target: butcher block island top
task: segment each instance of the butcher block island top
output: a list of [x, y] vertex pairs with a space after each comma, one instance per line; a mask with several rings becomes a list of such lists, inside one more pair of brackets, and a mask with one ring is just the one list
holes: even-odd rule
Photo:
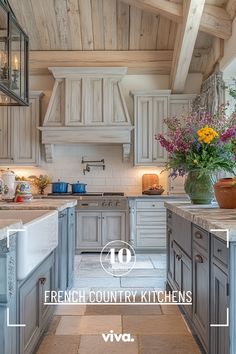
[[[210, 205], [194, 205], [188, 202], [165, 202], [165, 207], [169, 210], [189, 221], [205, 230], [210, 232], [223, 240], [227, 241], [227, 232], [222, 230], [229, 230], [229, 241], [236, 241], [236, 209], [220, 209], [217, 203], [214, 203]], [[223, 231], [212, 231], [218, 229]]]
[[0, 202], [0, 210], [51, 210], [55, 210], [62, 211], [65, 209], [73, 207], [77, 205], [77, 200], [71, 199], [70, 200], [64, 199], [59, 200], [57, 199], [34, 199], [31, 201], [19, 203], [12, 202], [8, 203], [4, 201]]

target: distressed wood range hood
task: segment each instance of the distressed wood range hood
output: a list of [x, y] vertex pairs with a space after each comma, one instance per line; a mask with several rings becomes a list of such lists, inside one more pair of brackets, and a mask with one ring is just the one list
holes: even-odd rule
[[53, 162], [53, 148], [55, 144], [74, 144], [78, 143], [99, 144], [123, 144], [123, 160], [130, 160], [132, 126], [120, 84], [120, 82], [127, 72], [127, 68], [77, 68], [51, 67], [49, 69], [55, 78], [52, 94], [44, 120], [43, 126], [39, 128], [42, 132], [42, 142], [45, 146], [45, 154], [47, 162]]

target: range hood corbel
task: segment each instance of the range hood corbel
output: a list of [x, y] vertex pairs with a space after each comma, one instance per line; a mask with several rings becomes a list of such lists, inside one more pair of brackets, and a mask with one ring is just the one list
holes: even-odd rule
[[123, 144], [123, 161], [129, 161], [131, 150], [131, 134], [133, 129], [122, 91], [120, 83], [127, 71], [127, 68], [76, 68], [49, 68], [55, 78], [55, 82], [52, 94], [42, 127], [38, 128], [42, 131], [42, 142], [45, 146], [45, 157], [47, 162], [53, 162], [53, 148], [55, 144]]

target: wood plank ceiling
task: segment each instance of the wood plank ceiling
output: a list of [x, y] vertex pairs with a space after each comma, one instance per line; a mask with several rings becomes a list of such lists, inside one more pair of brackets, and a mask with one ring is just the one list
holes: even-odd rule
[[[30, 66], [32, 73], [47, 73], [47, 67], [54, 65], [68, 65], [80, 66], [84, 65], [93, 66], [124, 66], [129, 66], [129, 73], [157, 73], [170, 74], [172, 65], [173, 54], [179, 26], [183, 21], [183, 2], [192, 0], [81, 0], [10, 0], [11, 5], [18, 20], [29, 36], [31, 53]], [[229, 38], [231, 29], [231, 20], [236, 14], [236, 0], [206, 0], [198, 34], [190, 66], [190, 72], [201, 72], [207, 77], [222, 54], [222, 38]]]

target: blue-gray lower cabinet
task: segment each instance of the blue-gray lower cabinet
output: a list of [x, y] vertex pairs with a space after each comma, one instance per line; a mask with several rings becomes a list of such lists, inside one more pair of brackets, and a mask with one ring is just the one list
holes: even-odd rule
[[67, 210], [66, 210], [59, 212], [59, 216], [58, 237], [58, 286], [59, 290], [64, 291], [67, 289], [67, 273], [68, 265], [67, 267], [68, 246], [68, 219]]
[[32, 354], [37, 345], [40, 338], [48, 324], [53, 312], [53, 306], [48, 305], [44, 305], [44, 292], [47, 290], [51, 291], [55, 289], [55, 277], [54, 279], [55, 271], [55, 257], [53, 252], [27, 279], [19, 284], [19, 323], [27, 325], [25, 327], [21, 327], [19, 331], [19, 354]]
[[[216, 325], [225, 325], [227, 322], [227, 307], [232, 313], [232, 301], [229, 305], [229, 260], [232, 264], [232, 258], [229, 257], [229, 251], [225, 242], [194, 224], [190, 225], [188, 221], [167, 209], [167, 287], [173, 290], [192, 290], [192, 306], [187, 306], [183, 309], [194, 332], [197, 336], [207, 354], [229, 354], [232, 346], [232, 338], [230, 342], [229, 327], [223, 326], [211, 326], [211, 324]], [[234, 320], [233, 316], [231, 314], [231, 321]], [[232, 247], [232, 242], [229, 246]], [[234, 332], [233, 337], [236, 337]]]
[[75, 208], [69, 208], [68, 211], [68, 223], [67, 242], [67, 251], [68, 249], [67, 258], [67, 288], [69, 288], [72, 286], [74, 269], [74, 265], [75, 247], [75, 235], [76, 231], [75, 218]]
[[[9, 320], [9, 324], [17, 324], [17, 317], [16, 300], [17, 296], [16, 281], [16, 235], [10, 235], [10, 248], [7, 247], [7, 240], [6, 238], [0, 241], [0, 354], [17, 354], [17, 327], [7, 327], [7, 320]], [[7, 319], [7, 311], [9, 314], [9, 319]]]
[[59, 213], [59, 230], [58, 239], [59, 237], [58, 244], [58, 286], [60, 290], [64, 291], [72, 286], [74, 265], [75, 243], [75, 208], [69, 208]]
[[[211, 323], [219, 325], [227, 323], [227, 309], [229, 306], [229, 288], [228, 269], [227, 265], [228, 261], [228, 251], [225, 243], [213, 236], [212, 258], [211, 273]], [[211, 327], [211, 354], [229, 354], [229, 327]]]

